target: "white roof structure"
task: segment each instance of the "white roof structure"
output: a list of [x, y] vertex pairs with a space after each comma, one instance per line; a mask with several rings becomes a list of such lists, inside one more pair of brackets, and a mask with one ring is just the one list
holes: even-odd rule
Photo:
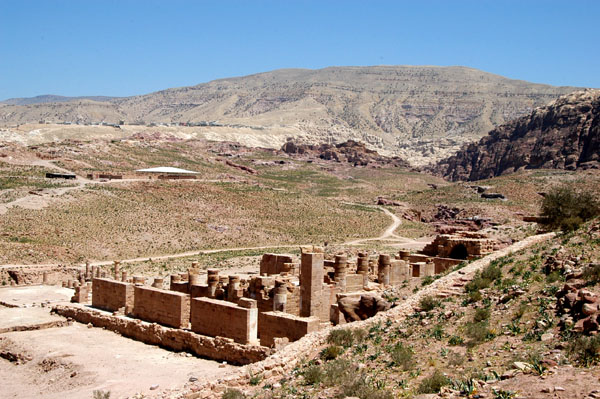
[[156, 167], [154, 168], [141, 169], [135, 171], [137, 172], [154, 173], [159, 173], [180, 174], [198, 174], [199, 172], [192, 171], [173, 167]]

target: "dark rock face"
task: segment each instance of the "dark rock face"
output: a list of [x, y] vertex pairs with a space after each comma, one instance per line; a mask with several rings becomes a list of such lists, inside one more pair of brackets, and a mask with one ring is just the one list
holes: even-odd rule
[[379, 312], [388, 311], [392, 306], [392, 304], [384, 299], [373, 295], [363, 295], [359, 297], [353, 296], [343, 297], [338, 300], [338, 305], [340, 310], [344, 315], [346, 321], [348, 322], [364, 320], [373, 316]]
[[293, 140], [289, 140], [282, 146], [281, 150], [290, 155], [302, 155], [328, 161], [352, 163], [355, 166], [380, 165], [390, 165], [398, 167], [410, 168], [410, 164], [404, 160], [398, 157], [386, 157], [373, 150], [368, 149], [364, 143], [350, 140], [337, 144], [296, 144]]
[[441, 161], [435, 166], [434, 171], [452, 180], [479, 180], [514, 172], [522, 168], [529, 169], [543, 168], [572, 170], [579, 169], [600, 168], [600, 90], [589, 89], [564, 96], [546, 106], [534, 110], [532, 114], [512, 121], [493, 130], [478, 142], [467, 146], [453, 156]]

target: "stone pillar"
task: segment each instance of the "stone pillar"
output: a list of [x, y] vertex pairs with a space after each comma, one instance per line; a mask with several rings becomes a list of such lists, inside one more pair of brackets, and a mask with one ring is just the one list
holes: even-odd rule
[[300, 317], [320, 316], [321, 298], [323, 294], [324, 257], [323, 253], [302, 253], [301, 258], [300, 289], [301, 293], [300, 302]]
[[287, 291], [286, 282], [282, 280], [276, 280], [275, 283], [274, 294], [273, 307], [273, 311], [277, 311], [286, 312], [287, 295]]
[[200, 274], [192, 273], [192, 271], [190, 271], [189, 274], [189, 286], [196, 285], [201, 285], [200, 278], [201, 278]]
[[43, 285], [49, 285], [49, 283], [48, 272], [44, 271], [43, 274]]
[[161, 277], [156, 277], [158, 278], [154, 278], [154, 280], [152, 284], [152, 287], [162, 289], [163, 287], [164, 279]]
[[85, 274], [84, 271], [80, 271], [79, 274], [79, 282], [82, 284], [84, 284], [86, 280]]
[[133, 283], [136, 285], [144, 285], [146, 281], [146, 278], [142, 276], [134, 276], [133, 279]]
[[409, 261], [410, 253], [410, 251], [405, 250], [401, 250], [400, 252], [399, 250], [400, 259], [405, 261]]
[[389, 255], [385, 254], [381, 254], [379, 257], [378, 266], [378, 280], [380, 284], [386, 285], [390, 285], [390, 271], [391, 259]]
[[230, 275], [227, 287], [227, 300], [233, 302], [240, 298], [242, 296], [240, 290], [240, 276], [238, 275]]
[[93, 276], [91, 274], [91, 270], [89, 261], [86, 261], [85, 266], [85, 278], [86, 280], [90, 280]]
[[217, 287], [219, 280], [219, 271], [216, 269], [208, 269], [207, 282], [208, 287], [208, 291], [207, 294], [209, 298], [215, 298], [216, 294]]
[[369, 271], [369, 259], [367, 254], [365, 253], [360, 253], [358, 254], [357, 263], [357, 269], [356, 273], [359, 274], [368, 275]]
[[128, 272], [126, 271], [122, 271], [121, 276], [121, 281], [123, 282], [127, 282], [128, 278]]
[[341, 292], [345, 292], [346, 290], [347, 263], [347, 256], [344, 254], [340, 255], [336, 255], [334, 263], [334, 280], [340, 288]]
[[114, 280], [118, 280], [120, 275], [120, 261], [114, 261]]

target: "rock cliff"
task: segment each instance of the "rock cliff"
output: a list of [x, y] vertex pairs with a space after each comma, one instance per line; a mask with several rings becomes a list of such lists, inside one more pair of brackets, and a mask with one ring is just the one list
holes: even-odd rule
[[519, 118], [496, 128], [478, 142], [467, 145], [454, 155], [439, 162], [433, 170], [451, 180], [479, 180], [514, 172], [521, 169], [535, 169], [540, 168], [573, 170], [578, 169], [600, 168], [600, 90], [588, 89], [560, 97], [546, 106], [535, 109], [530, 115]]

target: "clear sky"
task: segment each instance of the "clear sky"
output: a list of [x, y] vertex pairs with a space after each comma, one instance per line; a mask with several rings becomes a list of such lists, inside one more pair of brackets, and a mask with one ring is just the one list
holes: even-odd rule
[[0, 0], [0, 99], [35, 96], [40, 94], [125, 96], [146, 93], [171, 87], [193, 85], [215, 79], [249, 74], [282, 68], [315, 68], [350, 65], [463, 65], [518, 79], [557, 85], [600, 87], [600, 0], [554, 0], [390, 1], [364, 0], [271, 1], [93, 0]]

